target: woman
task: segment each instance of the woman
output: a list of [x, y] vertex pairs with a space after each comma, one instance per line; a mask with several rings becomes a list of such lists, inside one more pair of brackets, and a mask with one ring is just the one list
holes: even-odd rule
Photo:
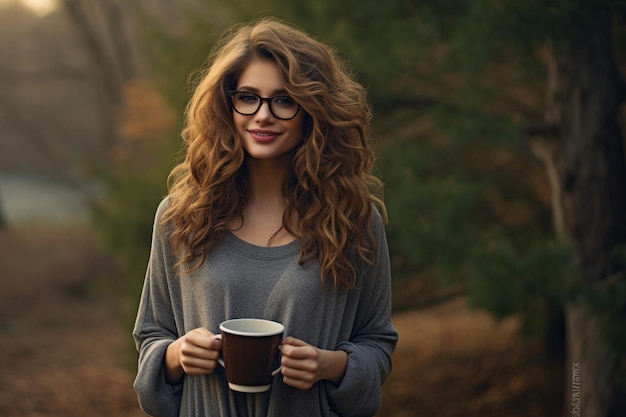
[[[189, 103], [183, 135], [187, 146], [186, 158], [170, 175], [170, 191], [157, 210], [151, 254], [134, 332], [140, 356], [135, 386], [142, 409], [152, 416], [372, 416], [380, 406], [380, 387], [391, 370], [391, 357], [398, 338], [390, 316], [390, 268], [383, 224], [385, 210], [381, 200], [373, 192], [382, 185], [371, 173], [374, 158], [368, 140], [370, 114], [364, 91], [328, 47], [289, 25], [268, 18], [230, 31], [214, 51]], [[229, 390], [223, 369], [217, 365], [222, 343], [214, 336], [223, 320], [242, 317], [265, 318], [285, 325], [285, 338], [281, 347], [281, 373], [275, 377], [270, 392], [257, 394], [240, 393]]]

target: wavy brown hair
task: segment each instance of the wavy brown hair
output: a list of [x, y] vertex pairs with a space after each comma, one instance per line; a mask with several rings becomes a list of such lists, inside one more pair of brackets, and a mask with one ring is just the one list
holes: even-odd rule
[[294, 152], [292, 168], [282, 189], [288, 205], [283, 218], [283, 225], [301, 240], [300, 264], [315, 258], [321, 263], [321, 281], [345, 288], [355, 287], [359, 266], [372, 262], [375, 242], [371, 228], [372, 218], [376, 205], [386, 221], [386, 211], [381, 197], [382, 183], [372, 172], [374, 157], [370, 142], [369, 127], [371, 113], [364, 88], [355, 81], [347, 65], [335, 54], [334, 50], [298, 29], [283, 22], [266, 18], [250, 25], [234, 27], [226, 33], [211, 54], [205, 68], [199, 75], [197, 84], [186, 110], [186, 120], [182, 135], [187, 147], [185, 159], [170, 174], [169, 207], [163, 220], [172, 227], [170, 241], [174, 249], [182, 255], [181, 264], [197, 267], [205, 261], [207, 253], [219, 242], [233, 220], [240, 218], [247, 202], [248, 186], [244, 150], [234, 127], [231, 104], [226, 92], [235, 89], [239, 76], [253, 58], [265, 58], [276, 62], [284, 79], [286, 90], [301, 106], [305, 113], [303, 140]]

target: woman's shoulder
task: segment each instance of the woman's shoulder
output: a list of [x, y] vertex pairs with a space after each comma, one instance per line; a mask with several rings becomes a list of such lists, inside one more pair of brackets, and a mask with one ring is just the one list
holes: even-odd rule
[[170, 205], [170, 199], [169, 195], [167, 195], [162, 198], [157, 207], [156, 212], [156, 218], [159, 220], [163, 219], [164, 216], [168, 209]]
[[154, 226], [156, 231], [163, 233], [170, 233], [172, 230], [172, 221], [168, 217], [167, 213], [170, 207], [171, 202], [168, 194], [162, 198], [157, 207], [154, 219]]
[[384, 229], [386, 222], [386, 213], [384, 207], [380, 207], [373, 203], [371, 226], [374, 230]]

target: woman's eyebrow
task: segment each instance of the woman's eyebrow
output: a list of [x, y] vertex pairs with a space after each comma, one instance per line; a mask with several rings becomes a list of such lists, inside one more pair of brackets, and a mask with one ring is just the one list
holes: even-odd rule
[[[254, 87], [244, 85], [238, 88], [238, 91], [247, 91], [255, 93], [260, 93], [260, 90]], [[272, 92], [271, 96], [274, 96], [283, 94], [287, 94], [287, 90], [283, 89], [277, 89]]]

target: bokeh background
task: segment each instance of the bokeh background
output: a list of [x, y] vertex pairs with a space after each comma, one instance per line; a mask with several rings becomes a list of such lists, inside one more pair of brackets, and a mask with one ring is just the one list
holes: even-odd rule
[[371, 1], [183, 0], [0, 0], [0, 415], [10, 417], [59, 416], [141, 416], [132, 387], [136, 357], [130, 334], [147, 260], [154, 211], [166, 191], [167, 173], [181, 157], [180, 127], [194, 72], [201, 67], [222, 30], [263, 15], [286, 19], [338, 49], [368, 89], [374, 113], [372, 133], [378, 155], [377, 172], [383, 178], [390, 221], [387, 229], [392, 260], [394, 320], [401, 335], [391, 376], [383, 388], [383, 405], [378, 416], [583, 416], [610, 417], [626, 416], [626, 331], [623, 324], [626, 307], [626, 174], [622, 133], [626, 42], [626, 5], [620, 0], [377, 0]]

